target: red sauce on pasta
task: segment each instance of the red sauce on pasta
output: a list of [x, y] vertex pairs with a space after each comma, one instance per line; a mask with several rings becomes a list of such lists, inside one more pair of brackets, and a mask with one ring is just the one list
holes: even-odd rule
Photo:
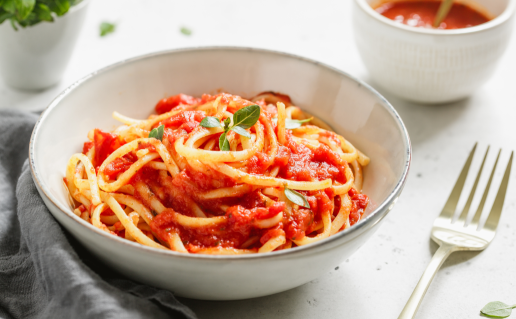
[[[163, 99], [155, 107], [158, 114], [166, 114], [158, 121], [154, 121], [149, 130], [163, 126], [163, 136], [160, 144], [149, 138], [140, 138], [130, 152], [119, 153], [119, 149], [130, 146], [142, 130], [137, 126], [123, 128], [110, 133], [97, 129], [90, 132], [90, 141], [84, 144], [83, 153], [89, 157], [97, 175], [107, 183], [115, 184], [127, 171], [132, 174], [124, 185], [125, 191], [110, 192], [111, 196], [126, 194], [133, 204], [122, 201], [120, 208], [127, 212], [117, 211], [101, 193], [105, 207], [97, 217], [92, 216], [99, 206], [86, 202], [75, 211], [85, 218], [99, 218], [95, 225], [118, 236], [131, 239], [135, 235], [134, 230], [129, 233], [119, 216], [130, 214], [143, 235], [167, 247], [174, 248], [174, 238], [180, 238], [180, 245], [189, 253], [228, 253], [255, 252], [279, 238], [283, 238], [283, 244], [273, 246], [270, 250], [280, 250], [304, 243], [305, 238], [312, 240], [321, 234], [329, 234], [332, 220], [339, 226], [334, 232], [353, 225], [360, 220], [369, 202], [369, 198], [347, 182], [353, 175], [349, 163], [344, 160], [343, 138], [332, 132], [312, 126], [309, 138], [290, 129], [284, 129], [284, 142], [279, 144], [279, 112], [273, 102], [279, 102], [291, 106], [291, 100], [287, 95], [264, 91], [253, 101], [224, 93], [213, 96], [206, 94], [199, 98], [181, 94]], [[250, 130], [257, 144], [261, 130], [267, 138], [267, 143], [246, 160], [228, 163], [251, 178], [272, 176], [278, 180], [310, 183], [329, 180], [335, 185], [349, 186], [337, 192], [333, 187], [297, 191], [308, 203], [307, 208], [290, 202], [283, 192], [286, 184], [268, 187], [250, 182], [246, 183], [206, 164], [203, 158], [192, 160], [178, 154], [176, 143], [185, 143], [186, 139], [204, 130], [200, 123], [221, 104], [225, 107], [224, 116], [230, 116], [242, 108], [254, 105], [260, 106], [259, 119]], [[208, 148], [213, 152], [220, 152], [218, 141], [223, 131], [217, 131], [197, 144], [197, 149]], [[147, 225], [133, 213], [138, 210], [138, 202], [151, 211], [152, 219]], [[160, 152], [167, 152], [180, 168], [178, 173], [162, 168], [167, 160]], [[228, 131], [227, 136], [234, 141], [241, 141], [238, 151], [244, 151], [243, 140], [233, 131]], [[137, 166], [147, 154], [153, 156], [152, 165]], [[349, 149], [348, 157], [358, 158], [357, 151]], [[65, 181], [69, 185], [75, 177], [69, 172]], [[302, 114], [298, 108], [290, 107], [291, 114]], [[223, 195], [205, 195], [223, 189]], [[192, 227], [192, 221], [206, 223]], [[362, 167], [354, 160], [355, 169]]]
[[[432, 28], [441, 1], [428, 1], [422, 0], [416, 1], [394, 1], [383, 4], [376, 8], [376, 11], [388, 18], [393, 20], [413, 27]], [[488, 22], [490, 19], [482, 13], [464, 4], [458, 3], [453, 3], [452, 7], [445, 19], [438, 28], [441, 29], [455, 29], [471, 27]]]

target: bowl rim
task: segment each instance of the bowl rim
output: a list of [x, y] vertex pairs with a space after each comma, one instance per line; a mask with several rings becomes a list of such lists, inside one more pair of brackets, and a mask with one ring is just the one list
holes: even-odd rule
[[437, 29], [432, 29], [413, 27], [394, 21], [378, 13], [364, 0], [355, 0], [355, 3], [367, 14], [378, 21], [397, 29], [413, 33], [440, 36], [454, 36], [479, 33], [492, 29], [508, 21], [512, 16], [516, 10], [516, 0], [508, 0], [508, 4], [504, 11], [493, 19], [485, 23], [476, 26], [464, 28], [447, 30]]
[[[205, 260], [250, 260], [266, 258], [274, 258], [282, 256], [289, 256], [314, 250], [331, 243], [352, 235], [372, 223], [372, 227], [386, 216], [392, 206], [396, 201], [403, 188], [407, 178], [410, 166], [412, 154], [412, 149], [408, 132], [400, 116], [394, 108], [380, 93], [364, 82], [336, 68], [305, 57], [279, 51], [250, 47], [228, 46], [199, 46], [185, 48], [164, 50], [146, 54], [122, 60], [92, 72], [73, 83], [61, 92], [47, 107], [42, 113], [36, 123], [31, 135], [29, 147], [29, 161], [32, 177], [39, 191], [62, 213], [69, 218], [93, 231], [94, 233], [135, 249], [142, 249], [150, 253], [157, 253], [165, 256]], [[112, 70], [134, 62], [177, 53], [199, 52], [200, 51], [229, 51], [254, 52], [286, 57], [315, 65], [336, 73], [341, 76], [349, 78], [365, 88], [383, 102], [383, 106], [390, 114], [396, 122], [402, 136], [405, 150], [403, 171], [394, 188], [385, 200], [380, 204], [367, 216], [354, 226], [315, 243], [286, 250], [264, 253], [237, 255], [185, 254], [146, 246], [111, 235], [95, 227], [72, 213], [69, 207], [60, 204], [46, 188], [44, 181], [39, 176], [35, 164], [35, 142], [46, 119], [61, 101], [82, 84], [92, 80], [96, 75], [106, 73]]]

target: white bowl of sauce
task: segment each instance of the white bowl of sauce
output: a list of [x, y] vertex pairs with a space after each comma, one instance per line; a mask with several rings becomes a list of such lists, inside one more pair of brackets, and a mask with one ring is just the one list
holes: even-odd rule
[[461, 99], [470, 95], [486, 82], [495, 70], [499, 59], [504, 53], [511, 36], [516, 0], [500, 0], [456, 1], [448, 16], [438, 28], [433, 28], [431, 25], [441, 1], [411, 0], [378, 1], [374, 0], [355, 0], [353, 13], [355, 39], [362, 58], [374, 82], [386, 90], [405, 99], [421, 103], [445, 103]]

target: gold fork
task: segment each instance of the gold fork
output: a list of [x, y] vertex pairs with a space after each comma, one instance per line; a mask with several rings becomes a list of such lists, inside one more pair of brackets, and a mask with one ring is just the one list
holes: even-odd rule
[[408, 301], [398, 319], [409, 319], [414, 317], [428, 288], [436, 273], [449, 255], [456, 251], [480, 251], [485, 249], [494, 238], [501, 214], [507, 189], [514, 154], [512, 152], [493, 205], [484, 225], [479, 228], [479, 222], [500, 155], [500, 149], [484, 192], [476, 212], [470, 223], [466, 225], [467, 216], [489, 151], [489, 146], [486, 152], [469, 196], [464, 207], [457, 221], [453, 220], [454, 215], [477, 145], [475, 145], [468, 158], [452, 191], [441, 213], [434, 222], [431, 233], [431, 237], [440, 247], [435, 253]]

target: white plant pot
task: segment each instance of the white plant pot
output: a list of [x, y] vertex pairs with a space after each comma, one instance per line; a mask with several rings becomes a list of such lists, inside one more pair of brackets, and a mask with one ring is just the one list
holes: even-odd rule
[[41, 90], [57, 84], [61, 79], [72, 54], [75, 44], [84, 21], [89, 1], [86, 0], [73, 7], [65, 15], [56, 18], [54, 22], [42, 22], [26, 28], [18, 27], [18, 31], [14, 30], [9, 21], [5, 21], [0, 27], [0, 74], [7, 84], [14, 88], [25, 90]]

